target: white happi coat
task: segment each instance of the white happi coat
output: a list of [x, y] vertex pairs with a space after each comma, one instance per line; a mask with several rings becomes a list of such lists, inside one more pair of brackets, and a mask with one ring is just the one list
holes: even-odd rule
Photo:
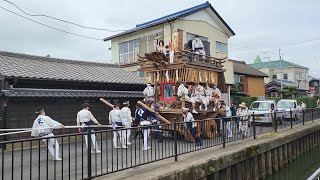
[[131, 110], [127, 107], [123, 107], [121, 110], [121, 116], [122, 120], [125, 125], [126, 126], [131, 125], [131, 117], [132, 119], [131, 114]]
[[98, 122], [94, 116], [93, 116], [91, 112], [85, 109], [81, 110], [77, 113], [77, 126], [83, 125], [82, 126], [86, 125], [83, 123], [89, 122], [90, 120], [94, 122], [96, 124], [98, 124]]
[[190, 98], [189, 95], [189, 90], [183, 85], [185, 84], [180, 84], [178, 88], [177, 93], [178, 96], [187, 100]]
[[245, 109], [243, 109], [239, 107], [237, 110], [237, 113], [236, 113], [239, 118], [240, 122], [240, 129], [242, 129], [246, 131], [248, 127], [248, 123], [249, 119], [247, 118], [249, 118], [248, 114], [248, 110], [247, 106]]
[[116, 122], [118, 123], [122, 123], [123, 125], [123, 122], [121, 116], [121, 110], [117, 109], [114, 109], [110, 111], [109, 114], [109, 122], [113, 127], [114, 128], [118, 127], [118, 124], [117, 126]]
[[[205, 90], [201, 85], [198, 85], [194, 90], [194, 94], [192, 98], [194, 98], [194, 101], [197, 102], [202, 103], [200, 102], [205, 102]], [[207, 103], [203, 103], [205, 104]]]
[[[43, 115], [39, 115], [35, 120], [32, 129], [35, 129], [31, 132], [31, 136], [36, 137], [37, 137], [41, 134], [51, 134], [53, 130], [50, 128], [56, 128], [62, 125], [62, 124], [52, 119], [48, 116]], [[34, 130], [36, 129], [40, 129], [38, 130]]]
[[147, 85], [147, 86], [144, 90], [143, 92], [144, 96], [149, 97], [154, 97], [154, 89], [151, 85]]

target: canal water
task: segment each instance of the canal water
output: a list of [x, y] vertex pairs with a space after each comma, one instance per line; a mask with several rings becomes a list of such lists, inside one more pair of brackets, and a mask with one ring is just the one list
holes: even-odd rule
[[286, 167], [281, 169], [276, 173], [272, 175], [267, 177], [266, 180], [304, 180], [308, 178], [315, 171], [320, 167], [320, 148], [318, 147], [298, 158], [291, 163]]

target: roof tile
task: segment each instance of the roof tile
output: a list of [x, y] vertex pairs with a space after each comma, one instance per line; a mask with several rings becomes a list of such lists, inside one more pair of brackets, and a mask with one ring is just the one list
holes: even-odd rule
[[103, 97], [113, 97], [117, 98], [124, 97], [139, 98], [143, 98], [143, 95], [141, 91], [113, 91], [91, 90], [78, 90], [56, 89], [39, 89], [19, 88], [12, 88], [14, 89], [7, 90], [3, 90], [2, 92], [4, 96], [11, 97], [98, 97], [96, 98]]
[[143, 79], [133, 73], [117, 67], [114, 65], [101, 63], [89, 62], [70, 60], [51, 58], [21, 54], [16, 53], [12, 53], [0, 51], [0, 73], [5, 77], [14, 77], [34, 79], [47, 79], [54, 80], [77, 81], [89, 82], [108, 83], [135, 84], [143, 84]]

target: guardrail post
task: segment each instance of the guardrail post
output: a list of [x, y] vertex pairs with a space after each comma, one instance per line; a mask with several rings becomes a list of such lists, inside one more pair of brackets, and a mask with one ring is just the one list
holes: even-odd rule
[[[276, 133], [277, 131], [277, 112], [276, 111], [272, 112], [274, 113], [274, 119], [273, 117], [274, 125], [274, 129]], [[271, 114], [272, 116], [272, 113]]]
[[179, 160], [178, 159], [177, 144], [177, 128], [176, 121], [173, 122], [174, 128], [174, 150], [175, 156], [174, 154], [175, 158], [175, 161]]
[[256, 127], [255, 120], [254, 111], [252, 115], [253, 131], [253, 136], [255, 140], [256, 138]]
[[87, 144], [88, 148], [87, 156], [88, 160], [87, 158], [88, 168], [88, 179], [91, 180], [92, 178], [92, 171], [91, 152], [92, 147], [91, 143], [92, 145], [91, 134], [92, 134], [91, 129], [89, 126], [87, 129], [87, 142], [88, 140]]
[[225, 148], [226, 139], [225, 136], [226, 135], [225, 128], [225, 120], [223, 116], [221, 120], [222, 120], [222, 136], [223, 144], [223, 148]]
[[[2, 127], [0, 128], [6, 129], [7, 127], [7, 105], [6, 103], [3, 107], [2, 118]], [[4, 141], [8, 140], [7, 139], [7, 138], [6, 136], [2, 136], [1, 140]], [[6, 144], [2, 144], [2, 150], [6, 150]], [[2, 132], [5, 133], [7, 132]]]
[[304, 126], [305, 124], [305, 112], [306, 111], [302, 110], [302, 114], [303, 118], [302, 116], [303, 124]]
[[291, 107], [290, 109], [290, 118], [291, 130], [293, 127], [293, 115]]
[[312, 122], [314, 122], [314, 108], [311, 109], [312, 113]]

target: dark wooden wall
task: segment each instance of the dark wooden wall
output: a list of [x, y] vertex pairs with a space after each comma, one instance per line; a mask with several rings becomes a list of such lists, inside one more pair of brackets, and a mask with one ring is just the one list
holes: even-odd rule
[[[99, 98], [93, 98], [89, 99], [81, 98], [12, 98], [8, 99], [7, 114], [7, 128], [31, 128], [36, 117], [35, 110], [37, 108], [44, 108], [47, 115], [53, 119], [67, 126], [72, 126], [76, 125], [76, 120], [77, 112], [82, 109], [82, 105], [85, 101], [90, 103], [90, 110], [92, 113], [101, 124], [108, 124], [108, 115], [111, 108], [104, 104], [99, 101]], [[129, 100], [131, 104], [130, 107], [134, 114], [135, 106], [136, 102], [141, 99], [112, 99], [104, 98], [108, 101], [113, 103], [116, 101], [123, 102]], [[10, 139], [25, 138], [30, 137], [30, 133], [26, 133], [28, 134], [12, 135], [6, 139]], [[64, 129], [66, 130], [61, 130], [55, 131], [55, 134], [59, 134], [77, 132], [77, 130]]]

